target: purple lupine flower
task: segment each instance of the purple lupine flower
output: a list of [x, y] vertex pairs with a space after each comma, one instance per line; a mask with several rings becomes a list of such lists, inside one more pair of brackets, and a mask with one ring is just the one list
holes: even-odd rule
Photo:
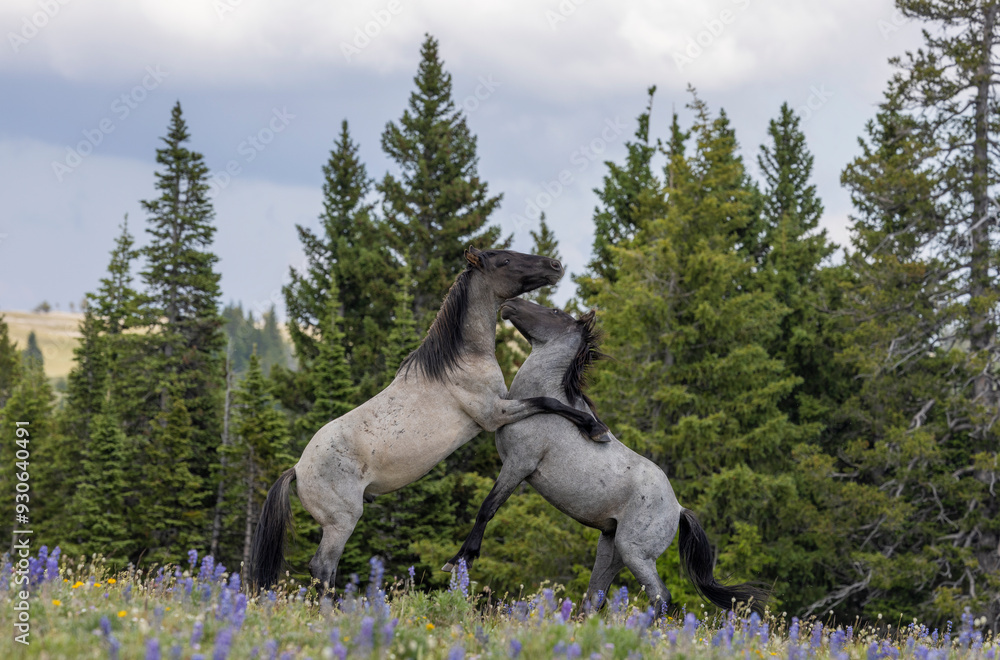
[[581, 648], [579, 644], [574, 642], [568, 646], [566, 650], [566, 656], [568, 660], [574, 660], [580, 657], [582, 652]]
[[243, 593], [238, 593], [236, 596], [232, 616], [231, 614], [230, 620], [234, 628], [238, 630], [241, 629], [245, 619], [248, 601], [247, 596]]
[[465, 649], [460, 645], [456, 645], [450, 649], [448, 656], [448, 660], [464, 660], [465, 656]]
[[466, 561], [463, 558], [459, 560], [457, 568], [453, 571], [450, 581], [449, 591], [453, 593], [460, 592], [464, 598], [468, 597], [469, 578]]
[[190, 639], [190, 645], [193, 649], [199, 644], [203, 634], [203, 625], [202, 621], [195, 621]]
[[361, 622], [359, 634], [359, 644], [364, 648], [371, 648], [373, 644], [373, 635], [374, 619], [371, 617], [364, 617]]
[[613, 598], [611, 606], [613, 612], [618, 613], [628, 604], [628, 590], [626, 586], [622, 586]]
[[567, 646], [564, 641], [558, 641], [553, 648], [553, 655], [564, 655], [566, 651]]
[[821, 647], [822, 643], [823, 624], [817, 621], [813, 627], [810, 642], [810, 648], [814, 653]]
[[103, 616], [100, 621], [100, 627], [102, 634], [106, 637], [111, 636], [111, 625], [109, 620], [107, 616]]
[[176, 644], [171, 647], [170, 656], [172, 660], [179, 660], [182, 658], [183, 650], [179, 644]]
[[120, 642], [113, 635], [108, 637], [108, 650], [109, 660], [118, 660], [120, 648]]
[[387, 647], [391, 644], [394, 634], [394, 632], [399, 620], [398, 618], [394, 618], [384, 624], [382, 628], [383, 644]]
[[561, 614], [562, 622], [565, 623], [569, 621], [573, 608], [573, 604], [571, 600], [567, 598], [563, 601], [560, 614]]
[[335, 643], [332, 649], [334, 657], [338, 658], [338, 660], [343, 660], [346, 658], [348, 651], [346, 647], [338, 640]]
[[415, 569], [413, 565], [411, 565], [408, 569], [409, 579], [410, 577], [411, 582], [415, 582]]
[[188, 554], [188, 558], [191, 568], [192, 572], [193, 572], [198, 560], [198, 552], [194, 549], [190, 549], [187, 554]]
[[229, 588], [234, 592], [239, 592], [241, 587], [241, 582], [240, 575], [234, 572], [231, 576], [229, 582]]
[[226, 572], [226, 567], [220, 563], [215, 566], [215, 569], [212, 576], [212, 580], [216, 582], [223, 578], [223, 576]]
[[509, 654], [511, 658], [517, 658], [520, 654], [522, 649], [522, 645], [520, 641], [515, 638], [510, 641], [509, 648]]
[[210, 555], [206, 555], [202, 560], [198, 576], [198, 579], [202, 581], [207, 581], [211, 580], [214, 569], [214, 558]]
[[227, 627], [222, 630], [217, 636], [213, 652], [213, 660], [226, 660], [231, 650], [233, 633], [232, 629]]
[[692, 613], [687, 613], [685, 617], [683, 629], [686, 636], [691, 640], [693, 640], [699, 624], [697, 617]]
[[131, 583], [128, 583], [123, 591], [123, 596], [126, 603], [129, 603], [131, 599], [132, 585]]
[[232, 611], [232, 592], [224, 586], [221, 591], [220, 596], [219, 606], [216, 612], [216, 620], [223, 620], [229, 617]]
[[146, 651], [145, 660], [160, 660], [161, 656], [159, 642], [157, 638], [150, 638], [146, 644]]
[[61, 553], [61, 549], [58, 545], [51, 553], [46, 561], [46, 567], [44, 575], [44, 580], [49, 581], [54, 580], [59, 577], [58, 566], [58, 561]]
[[192, 592], [194, 584], [193, 578], [189, 577], [184, 581], [184, 591], [186, 595], [190, 596]]
[[790, 641], [797, 642], [799, 634], [799, 620], [797, 617], [793, 617], [792, 620], [788, 635]]
[[265, 643], [265, 652], [266, 650], [268, 660], [276, 660], [277, 656], [278, 644], [277, 640], [271, 639]]

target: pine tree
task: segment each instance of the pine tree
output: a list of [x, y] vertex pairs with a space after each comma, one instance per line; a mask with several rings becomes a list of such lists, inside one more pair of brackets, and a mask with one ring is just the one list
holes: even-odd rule
[[393, 300], [392, 284], [397, 268], [389, 248], [390, 237], [387, 228], [374, 217], [370, 196], [372, 181], [358, 155], [359, 147], [351, 137], [345, 120], [324, 169], [324, 210], [320, 217], [321, 230], [319, 234], [304, 226], [297, 226], [307, 263], [303, 271], [290, 270], [290, 283], [283, 288], [288, 315], [288, 327], [301, 370], [308, 371], [318, 355], [324, 332], [330, 294], [329, 285], [332, 275], [340, 298], [345, 357], [350, 368], [352, 382], [358, 389], [353, 405], [366, 400], [377, 392], [382, 370], [380, 349], [388, 332]]
[[767, 352], [787, 311], [770, 293], [752, 286], [756, 265], [752, 252], [745, 248], [758, 208], [737, 150], [736, 138], [723, 111], [714, 119], [696, 96], [690, 106], [695, 115], [693, 154], [685, 154], [684, 133], [675, 125], [670, 147], [664, 217], [648, 221], [639, 238], [613, 250], [619, 264], [616, 279], [596, 296], [608, 337], [604, 350], [615, 358], [600, 364], [592, 391], [599, 410], [620, 439], [664, 465], [683, 505], [696, 511], [723, 552], [718, 559], [724, 570], [745, 575], [760, 572], [793, 604], [818, 591], [802, 578], [811, 569], [805, 547], [813, 541], [796, 538], [811, 508], [798, 497], [794, 456], [795, 449], [818, 430], [792, 423], [779, 407], [800, 381]]
[[827, 417], [829, 410], [847, 396], [845, 390], [854, 387], [828, 357], [836, 350], [840, 331], [837, 322], [843, 268], [825, 267], [826, 262], [837, 248], [818, 225], [824, 209], [811, 180], [814, 159], [806, 145], [799, 119], [785, 102], [781, 107], [779, 117], [770, 121], [768, 129], [769, 143], [760, 147], [758, 162], [763, 179], [763, 234], [761, 238], [759, 283], [789, 310], [781, 321], [781, 331], [767, 348], [770, 354], [782, 359], [791, 372], [803, 380], [782, 407], [794, 420], [815, 421]]
[[247, 565], [251, 538], [261, 506], [270, 486], [295, 459], [290, 454], [290, 435], [286, 418], [278, 409], [256, 353], [251, 353], [245, 377], [234, 394], [233, 443], [221, 449], [227, 456], [223, 477], [226, 487], [225, 507], [227, 528], [222, 556], [232, 556], [232, 566], [241, 560]]
[[394, 247], [400, 251], [408, 251], [417, 283], [414, 296], [414, 315], [421, 330], [428, 328], [452, 282], [465, 266], [462, 250], [471, 243], [484, 250], [498, 244], [500, 227], [486, 224], [502, 198], [488, 195], [488, 185], [479, 179], [477, 169], [476, 138], [471, 133], [464, 117], [453, 101], [451, 75], [444, 70], [438, 51], [438, 41], [427, 35], [421, 49], [421, 61], [415, 80], [416, 89], [410, 96], [408, 107], [398, 123], [390, 122], [381, 136], [382, 149], [400, 169], [399, 178], [387, 173], [377, 187], [382, 194], [385, 217], [394, 234]]
[[626, 142], [627, 156], [623, 166], [607, 161], [608, 172], [604, 177], [603, 188], [593, 190], [599, 196], [599, 204], [594, 213], [595, 230], [593, 248], [593, 257], [584, 275], [575, 278], [582, 299], [588, 306], [602, 283], [613, 283], [617, 276], [619, 258], [613, 247], [625, 247], [662, 208], [662, 184], [652, 169], [652, 160], [658, 147], [650, 142], [650, 120], [656, 87], [648, 88], [648, 105], [638, 118], [634, 141]]
[[[533, 241], [532, 254], [544, 256], [561, 261], [562, 257], [558, 249], [558, 240], [545, 221], [544, 211], [541, 216], [538, 231], [530, 230], [529, 233]], [[541, 305], [548, 307], [554, 306], [551, 296], [554, 290], [554, 286], [547, 286], [528, 293], [525, 297]]]
[[401, 276], [396, 286], [395, 298], [396, 302], [393, 315], [393, 325], [388, 335], [383, 352], [384, 362], [386, 366], [383, 387], [391, 383], [404, 359], [419, 346], [420, 341], [412, 305], [414, 280], [409, 260], [405, 260], [401, 272]]
[[3, 315], [0, 313], [0, 410], [5, 406], [19, 377], [20, 367], [19, 353], [9, 336], [9, 328]]
[[309, 374], [315, 399], [309, 411], [297, 421], [300, 429], [310, 436], [327, 423], [351, 410], [356, 396], [356, 388], [352, 383], [344, 347], [344, 336], [341, 328], [342, 318], [339, 313], [340, 307], [335, 277], [331, 275], [327, 290], [327, 307], [323, 327], [323, 338]]
[[32, 329], [29, 333], [27, 340], [27, 345], [22, 354], [25, 361], [35, 363], [44, 370], [44, 358], [38, 343], [36, 334]]
[[[138, 452], [139, 461], [132, 467], [139, 473], [155, 469], [154, 465], [174, 465], [175, 477], [152, 482], [138, 494], [139, 506], [156, 507], [168, 517], [153, 522], [146, 540], [154, 551], [163, 554], [205, 541], [198, 534], [208, 534], [207, 506], [214, 502], [213, 470], [221, 435], [224, 350], [226, 341], [219, 312], [219, 275], [214, 269], [219, 258], [212, 252], [214, 210], [208, 196], [207, 170], [202, 155], [185, 147], [190, 137], [179, 103], [174, 106], [163, 148], [157, 150], [156, 187], [161, 196], [141, 203], [148, 216], [149, 243], [142, 251], [147, 263], [141, 274], [148, 291], [142, 314], [152, 322], [148, 333], [143, 336], [143, 363], [131, 371], [133, 386], [157, 393], [138, 420], [151, 453]], [[172, 502], [176, 509], [167, 514], [163, 503]], [[166, 497], [162, 488], [173, 489]]]

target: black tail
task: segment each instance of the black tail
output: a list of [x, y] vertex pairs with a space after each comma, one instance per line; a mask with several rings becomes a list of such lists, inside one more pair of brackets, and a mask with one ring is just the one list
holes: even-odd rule
[[295, 468], [290, 468], [284, 472], [272, 486], [267, 495], [256, 527], [252, 544], [249, 572], [252, 591], [270, 588], [277, 583], [281, 571], [283, 567], [286, 531], [291, 521], [291, 510], [289, 496], [290, 483], [296, 478]]
[[704, 598], [724, 610], [733, 609], [736, 603], [749, 603], [756, 610], [761, 611], [769, 596], [768, 592], [759, 586], [749, 583], [734, 585], [724, 585], [719, 583], [714, 576], [714, 561], [712, 549], [706, 534], [694, 513], [682, 508], [679, 527], [679, 554], [687, 573], [697, 590]]

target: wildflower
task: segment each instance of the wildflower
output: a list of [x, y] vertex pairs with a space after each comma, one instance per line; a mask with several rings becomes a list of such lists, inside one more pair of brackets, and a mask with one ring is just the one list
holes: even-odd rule
[[466, 563], [464, 558], [459, 560], [458, 566], [452, 573], [449, 591], [453, 593], [460, 592], [463, 597], [468, 597], [469, 577]]
[[465, 649], [460, 645], [452, 647], [450, 651], [449, 650], [448, 660], [464, 660], [465, 654]]
[[197, 648], [199, 644], [203, 634], [203, 625], [202, 621], [195, 621], [190, 639], [190, 644], [192, 648]]
[[123, 618], [127, 616], [127, 612], [124, 610], [120, 610], [117, 614], [117, 615], [119, 618]]
[[409, 577], [412, 583], [415, 581], [415, 570], [414, 566], [411, 565], [408, 570]]
[[100, 621], [100, 627], [102, 634], [106, 637], [111, 634], [111, 626], [110, 622], [106, 616], [103, 616]]
[[364, 617], [361, 622], [359, 637], [360, 638], [359, 643], [362, 648], [371, 648], [373, 641], [373, 633], [374, 619], [371, 617]]
[[626, 586], [622, 586], [613, 599], [611, 606], [613, 612], [618, 613], [628, 604], [628, 590]]
[[562, 618], [562, 622], [565, 623], [569, 621], [572, 612], [573, 606], [573, 602], [569, 599], [565, 599], [562, 604], [560, 613]]
[[333, 656], [340, 660], [344, 660], [346, 657], [348, 652], [346, 647], [338, 640], [335, 643], [332, 649]]
[[146, 651], [145, 660], [160, 660], [161, 656], [159, 642], [157, 638], [150, 638], [146, 644]]
[[582, 652], [579, 644], [574, 642], [575, 643], [570, 644], [566, 650], [566, 656], [568, 660], [574, 660], [577, 658], [579, 658]]
[[61, 553], [61, 549], [58, 545], [49, 555], [46, 561], [46, 567], [44, 573], [44, 580], [55, 580], [58, 576], [58, 560]]
[[516, 639], [511, 639], [509, 647], [509, 653], [511, 658], [517, 658], [522, 650], [522, 644]]
[[268, 660], [275, 660], [277, 656], [278, 642], [273, 639], [269, 639], [265, 644], [265, 649], [267, 653]]
[[190, 549], [188, 552], [188, 558], [191, 569], [193, 571], [198, 559], [198, 552], [194, 549]]
[[387, 648], [391, 643], [394, 635], [394, 631], [398, 623], [399, 619], [398, 618], [394, 618], [388, 622], [382, 627], [383, 643]]
[[426, 626], [426, 630], [431, 631], [432, 629], [433, 631], [435, 627], [433, 623], [427, 623]]
[[84, 584], [82, 581], [78, 581], [73, 584], [71, 588], [74, 589], [84, 586]]
[[58, 607], [59, 606], [63, 603], [61, 601], [57, 599], [53, 599], [52, 602], [53, 605]]
[[107, 583], [107, 584], [112, 585], [117, 583], [115, 582], [117, 582], [115, 578], [108, 578]]
[[226, 660], [231, 649], [233, 633], [232, 628], [226, 628], [221, 631], [217, 637], [213, 653], [213, 660]]
[[683, 629], [686, 636], [692, 641], [699, 624], [697, 617], [692, 613], [687, 613], [685, 617]]

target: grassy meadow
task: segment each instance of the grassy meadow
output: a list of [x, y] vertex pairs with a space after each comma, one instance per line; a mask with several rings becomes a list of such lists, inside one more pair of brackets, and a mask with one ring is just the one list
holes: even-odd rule
[[187, 565], [123, 571], [110, 571], [100, 559], [69, 561], [43, 551], [21, 564], [30, 582], [28, 646], [13, 641], [19, 590], [16, 568], [6, 561], [0, 579], [0, 621], [7, 632], [0, 644], [0, 657], [65, 658], [180, 658], [191, 659], [262, 658], [280, 660], [299, 658], [698, 658], [877, 659], [997, 658], [1000, 641], [983, 632], [970, 614], [944, 630], [931, 630], [913, 621], [874, 621], [874, 625], [813, 618], [801, 621], [783, 613], [709, 612], [699, 602], [657, 621], [642, 594], [634, 597], [618, 589], [599, 612], [563, 597], [561, 587], [543, 588], [536, 593], [500, 598], [476, 589], [462, 569], [453, 574], [450, 588], [429, 594], [413, 589], [411, 579], [386, 580], [379, 562], [373, 560], [367, 588], [358, 588], [356, 580], [334, 599], [318, 597], [314, 587], [285, 581], [275, 590], [248, 598], [238, 576], [191, 550]]

